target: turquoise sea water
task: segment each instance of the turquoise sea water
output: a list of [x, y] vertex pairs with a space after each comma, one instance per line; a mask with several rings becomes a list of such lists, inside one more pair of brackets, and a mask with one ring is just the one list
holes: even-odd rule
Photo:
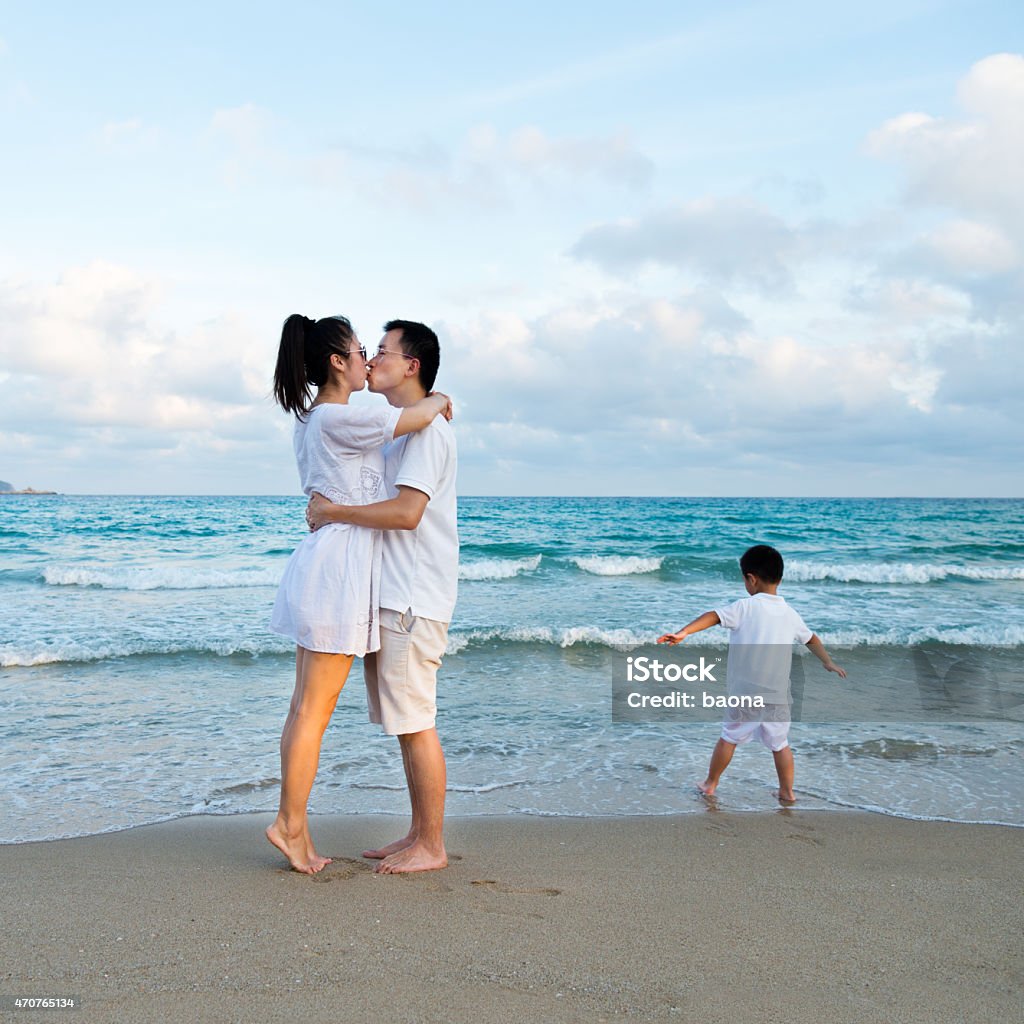
[[[715, 725], [611, 724], [610, 662], [711, 607], [744, 595], [735, 560], [750, 543], [777, 545], [788, 561], [782, 592], [851, 672], [848, 686], [864, 686], [879, 657], [970, 649], [991, 658], [1012, 691], [1024, 644], [1024, 502], [1013, 500], [642, 499], [461, 498], [461, 591], [442, 676], [439, 725], [449, 758], [451, 813], [601, 814], [686, 812], [703, 806], [691, 791], [718, 733]], [[275, 808], [278, 779], [277, 743], [293, 681], [290, 646], [265, 626], [283, 563], [304, 532], [302, 498], [14, 496], [0, 499], [0, 769], [0, 842], [97, 832], [190, 813], [232, 813]], [[904, 815], [1024, 824], [1024, 742], [1019, 715], [939, 724], [797, 723], [792, 732], [801, 802], [809, 808], [858, 807]], [[347, 684], [326, 741], [311, 807], [330, 812], [404, 811], [406, 798], [394, 742], [368, 726], [359, 668]], [[770, 809], [773, 772], [768, 752], [752, 747], [739, 751], [720, 790], [720, 807]], [[834, 687], [837, 680], [810, 663], [807, 686]]]

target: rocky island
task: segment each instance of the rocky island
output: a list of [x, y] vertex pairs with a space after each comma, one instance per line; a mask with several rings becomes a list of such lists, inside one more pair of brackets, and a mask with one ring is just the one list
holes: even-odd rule
[[16, 490], [13, 485], [4, 481], [0, 481], [0, 495], [54, 495], [58, 492], [45, 490], [37, 490], [31, 487], [19, 490]]

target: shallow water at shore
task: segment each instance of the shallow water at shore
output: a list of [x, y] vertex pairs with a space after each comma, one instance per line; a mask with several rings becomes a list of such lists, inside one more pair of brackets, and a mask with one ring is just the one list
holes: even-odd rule
[[[850, 685], [866, 686], [870, 661], [971, 646], [1013, 684], [1024, 634], [1024, 503], [1020, 502], [462, 499], [460, 600], [442, 675], [440, 727], [448, 753], [452, 814], [667, 814], [701, 809], [691, 784], [703, 774], [718, 729], [712, 724], [611, 724], [611, 660], [713, 605], [742, 595], [734, 558], [750, 541], [776, 542], [788, 557], [784, 594], [852, 672]], [[277, 740], [293, 682], [289, 644], [267, 631], [266, 622], [280, 568], [301, 532], [301, 501], [292, 498], [7, 498], [0, 521], [0, 598], [8, 612], [0, 628], [1, 842], [89, 833], [203, 811], [228, 814], [273, 808], [278, 786]], [[797, 787], [807, 807], [857, 807], [899, 815], [1024, 824], [1024, 740], [1019, 722], [990, 715], [973, 721], [795, 724], [791, 736], [797, 755]], [[327, 736], [312, 808], [318, 812], [403, 812], [407, 803], [393, 741], [368, 726], [358, 662]], [[771, 757], [754, 746], [739, 751], [719, 792], [722, 805], [737, 811], [773, 807]], [[806, 671], [811, 693], [825, 693], [836, 681], [813, 662]], [[978, 682], [992, 689], [994, 676], [987, 669]]]

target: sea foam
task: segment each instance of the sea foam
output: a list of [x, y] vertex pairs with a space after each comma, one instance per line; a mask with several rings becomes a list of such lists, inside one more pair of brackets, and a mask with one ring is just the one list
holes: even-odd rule
[[1007, 581], [1024, 580], [1024, 567], [1014, 566], [980, 566], [920, 563], [893, 563], [889, 564], [863, 563], [840, 564], [834, 563], [813, 563], [794, 561], [786, 565], [786, 580], [800, 582], [821, 581], [902, 584], [925, 584], [952, 578], [983, 581]]
[[532, 644], [565, 648], [581, 645], [601, 646], [619, 650], [626, 650], [655, 642], [656, 634], [640, 634], [628, 629], [607, 629], [594, 626], [581, 626], [558, 628], [531, 626], [473, 630], [468, 632], [454, 632], [449, 635], [447, 654], [456, 654], [468, 647], [491, 643], [522, 644]]
[[469, 581], [500, 580], [512, 578], [526, 572], [534, 571], [539, 567], [541, 560], [541, 555], [516, 560], [502, 559], [488, 559], [472, 562], [460, 563], [458, 573], [458, 579]]
[[178, 643], [171, 641], [160, 643], [127, 640], [113, 643], [88, 643], [68, 640], [54, 644], [22, 645], [10, 644], [0, 645], [0, 667], [4, 668], [101, 661], [110, 659], [142, 656], [187, 655], [226, 657], [237, 655], [286, 654], [294, 651], [294, 645], [280, 637], [269, 635], [264, 640], [212, 643], [182, 641]]
[[278, 568], [223, 570], [200, 569], [190, 566], [112, 567], [96, 568], [49, 566], [42, 572], [46, 584], [57, 586], [97, 587], [103, 589], [138, 591], [161, 590], [196, 590], [278, 586], [282, 571]]
[[595, 556], [577, 557], [572, 559], [575, 565], [584, 572], [604, 576], [614, 576], [644, 574], [658, 571], [661, 567], [664, 559], [659, 557], [616, 556]]

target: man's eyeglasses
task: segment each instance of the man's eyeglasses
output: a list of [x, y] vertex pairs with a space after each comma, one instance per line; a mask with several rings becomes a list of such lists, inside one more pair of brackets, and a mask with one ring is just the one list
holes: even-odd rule
[[379, 346], [374, 358], [378, 359], [384, 356], [394, 354], [406, 359], [414, 359], [418, 358], [396, 350], [389, 350]]

